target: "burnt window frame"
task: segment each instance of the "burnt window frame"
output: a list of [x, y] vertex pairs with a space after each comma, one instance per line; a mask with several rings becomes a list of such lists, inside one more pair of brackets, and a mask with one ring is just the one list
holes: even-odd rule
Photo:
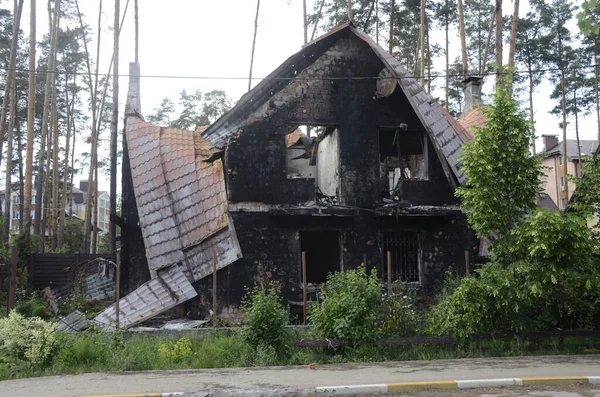
[[[414, 248], [416, 256], [416, 270], [406, 274], [417, 274], [416, 280], [409, 277], [406, 279], [402, 279], [403, 274], [403, 270], [394, 271], [394, 254], [398, 254], [397, 248], [396, 251], [392, 250], [392, 281], [401, 281], [410, 284], [421, 284], [423, 277], [423, 248], [422, 250], [424, 234], [422, 230], [414, 229], [380, 229], [378, 232], [378, 243], [382, 258], [382, 271], [381, 273], [384, 280], [387, 280], [387, 253], [386, 244], [391, 240], [386, 240], [384, 237], [385, 234], [399, 234], [412, 233], [415, 239], [415, 247]], [[398, 264], [398, 268], [402, 268], [402, 264]]]
[[[430, 181], [431, 177], [429, 159], [429, 136], [427, 131], [422, 128], [412, 129], [408, 129], [401, 125], [400, 127], [380, 126], [378, 128], [378, 162], [385, 167], [385, 157], [382, 162], [382, 133], [388, 132], [401, 134], [404, 133], [417, 133], [421, 135], [420, 140], [423, 158], [424, 176], [419, 178], [412, 177], [406, 178], [402, 175], [403, 179], [410, 181]], [[399, 145], [400, 155], [399, 160], [402, 156], [402, 144]], [[389, 178], [387, 172], [385, 178]], [[386, 157], [392, 157], [391, 155]], [[387, 170], [388, 174], [389, 170]]]

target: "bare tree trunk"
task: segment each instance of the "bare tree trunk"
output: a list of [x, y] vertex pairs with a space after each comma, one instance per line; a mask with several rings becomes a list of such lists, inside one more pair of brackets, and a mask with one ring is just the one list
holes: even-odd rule
[[9, 60], [9, 67], [6, 80], [4, 96], [0, 118], [0, 165], [2, 160], [3, 146], [4, 140], [6, 133], [6, 125], [8, 113], [8, 108], [10, 104], [10, 98], [13, 84], [15, 84], [16, 61], [18, 49], [18, 36], [21, 16], [24, 0], [14, 0], [14, 7], [13, 24], [10, 57]]
[[450, 74], [449, 67], [449, 21], [448, 6], [449, 8], [448, 0], [446, 0], [445, 4], [446, 8], [445, 21], [445, 62], [446, 60], [445, 70], [446, 74], [445, 79], [445, 109], [448, 110], [449, 108], [449, 72]]
[[[56, 73], [54, 77], [52, 97], [52, 119], [53, 125], [52, 132], [52, 161], [53, 165], [52, 182], [52, 238], [52, 250], [55, 250], [57, 246], [57, 242], [59, 209], [59, 173], [59, 158], [58, 154], [59, 150], [59, 135], [57, 107], [57, 102], [58, 92]], [[55, 2], [56, 24], [55, 22], [56, 29], [53, 38], [56, 41], [55, 46], [57, 46], [60, 27], [60, 16], [61, 0], [57, 0]]]
[[24, 180], [23, 157], [22, 132], [20, 126], [20, 122], [17, 120], [16, 125], [17, 149], [18, 155], [19, 188], [19, 230], [23, 233], [24, 219]]
[[[42, 199], [50, 193], [44, 190], [44, 182], [46, 178], [46, 174], [50, 170], [44, 168], [44, 161], [50, 148], [46, 151], [48, 138], [50, 103], [51, 105], [52, 82], [56, 77], [54, 73], [48, 73], [46, 77], [42, 122], [42, 126], [40, 148], [38, 156], [38, 173], [36, 183], [36, 203], [34, 223], [34, 233], [42, 236], [41, 243], [43, 245], [45, 236], [42, 233], [42, 218], [44, 217], [43, 204], [46, 200]], [[55, 14], [51, 19], [53, 21], [50, 26], [50, 38], [51, 36], [50, 52], [48, 62], [48, 71], [55, 71], [56, 67], [56, 41], [54, 40], [55, 24], [58, 19]]]
[[30, 242], [29, 241], [31, 230], [32, 185], [33, 167], [34, 128], [35, 118], [35, 105], [36, 99], [35, 95], [36, 81], [35, 69], [36, 63], [36, 0], [30, 0], [30, 27], [29, 50], [28, 97], [28, 115], [27, 130], [26, 153], [25, 185], [24, 202], [24, 229], [26, 243]]
[[92, 253], [95, 254], [97, 253], [98, 233], [98, 217], [99, 213], [98, 204], [98, 166], [97, 161], [94, 169], [93, 192], [93, 219], [92, 242]]
[[425, 8], [426, 0], [420, 0], [420, 82], [422, 87], [426, 86], [425, 85], [425, 23], [426, 15]]
[[379, 0], [375, 0], [375, 4], [376, 20], [376, 44], [379, 45]]
[[498, 73], [496, 78], [499, 78], [500, 74], [500, 70], [502, 69], [503, 59], [503, 33], [502, 28], [503, 30], [502, 7], [502, 0], [496, 0], [496, 61]]
[[12, 199], [11, 201], [12, 193], [12, 168], [13, 146], [14, 129], [15, 125], [17, 108], [16, 99], [16, 83], [15, 80], [6, 82], [6, 84], [11, 85], [10, 104], [10, 115], [7, 138], [6, 172], [5, 197], [5, 205], [4, 214], [5, 216], [3, 228], [3, 242], [6, 246], [7, 250], [10, 237], [10, 225], [12, 217]]
[[576, 169], [577, 167], [578, 172], [576, 171], [577, 175], [580, 176], [582, 175], [582, 157], [580, 141], [579, 135], [578, 120], [577, 96], [577, 88], [574, 88], [573, 93], [574, 104], [575, 122], [576, 141], [577, 145], [578, 153], [578, 163]]
[[567, 140], [567, 131], [566, 124], [567, 126], [566, 115], [566, 91], [564, 71], [561, 71], [561, 80], [562, 100], [561, 104], [562, 108], [562, 114], [563, 122], [562, 120], [563, 140], [563, 154], [562, 152], [563, 160], [564, 183], [565, 185], [565, 203], [567, 203], [569, 199], [568, 177], [568, 163]]
[[65, 145], [65, 156], [63, 168], [63, 181], [60, 202], [61, 202], [60, 206], [61, 210], [60, 212], [57, 239], [57, 247], [62, 248], [64, 244], [64, 236], [65, 218], [67, 195], [67, 187], [69, 184], [69, 167], [70, 147], [73, 119], [75, 100], [75, 92], [70, 100], [69, 97], [68, 76], [65, 76], [65, 95], [67, 106], [66, 112], [67, 126]]
[[599, 91], [598, 86], [599, 82], [598, 61], [598, 57], [599, 56], [595, 55], [594, 60], [594, 65], [596, 65], [594, 69], [594, 76], [595, 82], [594, 86], [595, 96], [596, 111], [598, 128], [598, 140], [600, 143], [600, 108]]
[[10, 104], [10, 119], [8, 127], [7, 148], [6, 175], [5, 200], [5, 216], [3, 228], [4, 231], [3, 238], [6, 245], [10, 238], [10, 222], [12, 217], [11, 198], [12, 189], [11, 185], [12, 169], [13, 134], [16, 118], [16, 76], [15, 71], [18, 46], [18, 39], [21, 15], [24, 0], [14, 0], [14, 10], [11, 46], [8, 75], [6, 83], [4, 101], [2, 107], [2, 111], [0, 123], [0, 163], [2, 154], [2, 145], [5, 134], [5, 126], [7, 115], [7, 109]]
[[73, 214], [73, 194], [74, 172], [74, 158], [76, 142], [76, 134], [74, 130], [73, 132], [72, 138], [71, 159], [71, 170], [70, 179], [69, 202], [69, 213], [71, 217]]
[[513, 80], [512, 76], [514, 65], [515, 52], [516, 48], [516, 43], [518, 30], [518, 26], [519, 0], [514, 0], [513, 22], [512, 22], [510, 43], [509, 52], [509, 57], [508, 61], [509, 73], [511, 73], [510, 86], [510, 94], [512, 97]]
[[135, 31], [135, 63], [139, 63], [139, 15], [138, 0], [134, 0], [134, 9]]
[[376, 0], [374, 0], [371, 2], [371, 6], [363, 27], [363, 31], [367, 32], [368, 27], [369, 29], [372, 14], [376, 4]]
[[[120, 5], [119, 0], [115, 0], [113, 59], [114, 68], [113, 87], [113, 103], [111, 124], [110, 157], [110, 214], [116, 214], [117, 162], [117, 142], [119, 99], [118, 93], [119, 89], [119, 46], [120, 24]], [[109, 221], [109, 253], [114, 254], [116, 247], [116, 226], [113, 221]]]
[[533, 73], [530, 66], [529, 71], [529, 91], [530, 115], [530, 119], [533, 137], [532, 145], [532, 149], [533, 155], [536, 155], [536, 135], [534, 119], [534, 112], [533, 93], [534, 89], [533, 80]]
[[258, 21], [260, 6], [260, 0], [257, 0], [256, 14], [254, 24], [254, 31], [252, 47], [251, 56], [250, 67], [249, 76], [248, 87], [248, 91], [250, 91], [252, 86], [252, 77], [254, 58], [255, 52], [255, 48], [257, 33]]
[[468, 64], [467, 51], [465, 31], [464, 17], [463, 4], [463, 0], [458, 0], [459, 27], [460, 33], [461, 47], [462, 61], [463, 77], [467, 77], [469, 72], [468, 71]]
[[318, 24], [320, 20], [322, 15], [322, 11], [325, 1], [326, 0], [321, 0], [320, 6], [319, 8], [315, 22], [311, 36], [311, 41], [314, 39]]
[[348, 21], [352, 21], [353, 20], [352, 5], [352, 0], [347, 0], [347, 7]]
[[389, 43], [389, 53], [393, 55], [393, 47], [394, 29], [395, 9], [395, 0], [391, 0], [390, 18], [390, 22]]
[[431, 74], [431, 68], [432, 64], [431, 55], [430, 38], [429, 31], [429, 22], [427, 18], [426, 18], [425, 22], [426, 34], [426, 50], [427, 58], [426, 56], [427, 66], [427, 92], [431, 94], [431, 85], [432, 81]]
[[308, 41], [308, 30], [307, 11], [307, 7], [306, 0], [303, 0], [303, 31], [304, 37], [303, 35], [304, 40], [304, 44], [306, 44]]
[[495, 20], [496, 16], [495, 13], [495, 9], [492, 5], [491, 10], [491, 14], [489, 28], [485, 46], [484, 53], [483, 61], [481, 65], [480, 74], [483, 78], [486, 72], [488, 59], [489, 49], [492, 35], [495, 24]]

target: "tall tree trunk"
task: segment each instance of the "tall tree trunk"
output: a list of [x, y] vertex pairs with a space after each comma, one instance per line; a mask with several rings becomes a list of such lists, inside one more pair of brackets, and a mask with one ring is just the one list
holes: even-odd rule
[[488, 57], [490, 44], [495, 22], [496, 15], [495, 14], [495, 9], [492, 5], [491, 10], [491, 14], [489, 27], [484, 52], [483, 60], [481, 64], [480, 73], [482, 77], [485, 75], [487, 67]]
[[254, 32], [252, 45], [251, 56], [250, 67], [249, 76], [248, 87], [248, 91], [250, 91], [252, 86], [252, 76], [254, 60], [255, 50], [256, 41], [257, 33], [258, 21], [260, 6], [260, 0], [257, 0], [256, 13], [255, 19], [254, 22]]
[[461, 48], [462, 62], [463, 76], [465, 79], [468, 75], [468, 65], [467, 50], [465, 30], [464, 16], [463, 5], [463, 0], [458, 0], [459, 27], [460, 32]]
[[429, 32], [429, 22], [427, 18], [426, 19], [425, 23], [426, 33], [426, 51], [427, 57], [426, 55], [427, 67], [427, 92], [431, 94], [431, 82], [432, 84], [431, 71], [432, 62], [431, 55], [430, 37]]
[[425, 8], [426, 0], [420, 0], [420, 82], [422, 87], [425, 87], [425, 26], [426, 12]]
[[15, 74], [16, 72], [16, 63], [18, 48], [18, 38], [21, 16], [24, 0], [15, 0], [14, 4], [13, 27], [12, 31], [11, 48], [9, 62], [9, 67], [6, 80], [4, 96], [0, 118], [0, 165], [2, 160], [3, 146], [6, 133], [6, 125], [8, 113], [8, 108], [10, 104], [10, 100], [13, 84], [15, 84], [16, 78]]
[[389, 43], [389, 52], [392, 56], [393, 52], [393, 46], [394, 30], [395, 10], [395, 0], [391, 0], [390, 18], [390, 22]]
[[509, 73], [511, 73], [510, 86], [510, 90], [509, 92], [512, 97], [513, 85], [513, 79], [512, 75], [514, 66], [514, 60], [515, 56], [516, 44], [518, 30], [518, 26], [519, 0], [514, 0], [513, 20], [512, 22], [510, 42], [509, 53], [508, 65], [509, 69]]
[[138, 0], [134, 0], [134, 9], [135, 31], [135, 63], [139, 63], [139, 15]]
[[23, 160], [23, 156], [22, 133], [20, 123], [17, 119], [16, 126], [17, 149], [18, 157], [19, 186], [19, 230], [23, 233], [24, 219], [24, 177]]
[[567, 131], [566, 124], [567, 126], [566, 115], [566, 89], [564, 71], [561, 71], [561, 87], [562, 99], [561, 103], [562, 109], [562, 115], [563, 149], [562, 158], [563, 156], [563, 171], [564, 175], [565, 195], [565, 203], [567, 203], [569, 199], [568, 177], [568, 163], [567, 140]]
[[375, 16], [376, 22], [376, 44], [379, 45], [379, 0], [375, 0], [375, 12], [376, 18]]
[[[36, 196], [34, 224], [34, 233], [42, 237], [40, 242], [43, 246], [45, 236], [42, 233], [42, 219], [44, 216], [43, 198], [49, 194], [48, 191], [44, 191], [44, 182], [49, 169], [45, 169], [44, 162], [47, 156], [47, 145], [49, 126], [49, 117], [51, 100], [52, 86], [52, 81], [56, 77], [54, 73], [47, 73], [46, 78], [43, 109], [40, 148], [38, 155], [38, 172], [36, 180]], [[52, 20], [49, 30], [51, 39], [48, 63], [48, 70], [53, 72], [56, 68], [56, 41], [54, 40], [55, 24], [58, 19], [56, 15], [50, 19]]]
[[503, 28], [502, 5], [502, 0], [496, 0], [496, 64], [498, 72], [497, 77], [498, 79], [502, 68], [503, 60]]
[[322, 15], [322, 11], [325, 1], [326, 0], [321, 0], [321, 1], [317, 15], [313, 29], [311, 36], [311, 42], [314, 38], [316, 33], [317, 27]]
[[0, 134], [0, 161], [1, 163], [2, 145], [5, 134], [5, 126], [7, 115], [7, 108], [10, 104], [10, 119], [8, 127], [7, 146], [6, 175], [5, 200], [5, 216], [3, 228], [4, 231], [3, 238], [6, 245], [10, 238], [10, 224], [12, 216], [11, 199], [12, 188], [11, 184], [12, 170], [12, 157], [13, 135], [16, 117], [16, 75], [15, 71], [18, 46], [18, 39], [21, 15], [24, 0], [14, 0], [14, 10], [11, 46], [8, 75], [6, 83], [4, 101], [3, 103], [0, 124], [1, 133]]
[[574, 107], [575, 123], [576, 141], [578, 152], [578, 163], [576, 167], [577, 171], [576, 172], [578, 176], [582, 176], [582, 157], [580, 141], [579, 134], [578, 118], [577, 97], [577, 88], [574, 88], [573, 91]]
[[352, 4], [352, 0], [347, 0], [347, 9], [348, 21], [352, 21], [353, 19]]
[[[52, 121], [53, 125], [52, 132], [52, 154], [53, 152], [52, 160], [53, 166], [52, 181], [52, 218], [52, 250], [55, 250], [57, 246], [58, 223], [58, 219], [60, 211], [59, 198], [59, 147], [59, 135], [57, 107], [58, 90], [56, 74], [54, 77], [52, 99]], [[55, 1], [56, 24], [56, 28], [53, 39], [56, 41], [55, 46], [57, 45], [60, 28], [60, 16], [61, 0]]]
[[536, 155], [536, 135], [534, 119], [534, 110], [533, 93], [534, 89], [533, 78], [533, 72], [530, 64], [528, 73], [529, 79], [529, 89], [530, 119], [533, 137], [532, 144], [532, 149], [533, 155]]
[[[118, 94], [119, 90], [119, 46], [120, 24], [120, 5], [119, 0], [115, 0], [114, 30], [113, 59], [114, 69], [113, 76], [113, 103], [111, 124], [110, 157], [110, 214], [116, 214], [117, 156], [117, 146], [118, 116], [119, 98]], [[109, 220], [109, 253], [114, 254], [116, 247], [116, 227], [115, 223]]]
[[71, 98], [69, 98], [68, 75], [65, 78], [65, 97], [67, 106], [66, 115], [67, 126], [65, 144], [65, 155], [63, 169], [63, 179], [60, 206], [61, 210], [60, 212], [57, 239], [57, 244], [59, 248], [62, 248], [64, 244], [64, 237], [65, 217], [67, 197], [67, 186], [69, 186], [69, 169], [70, 147], [73, 119], [75, 101], [76, 93], [74, 92]]
[[[70, 181], [69, 186], [70, 184], [69, 195], [69, 213], [71, 217], [73, 214], [73, 197], [74, 175], [74, 163], [76, 140], [76, 135], [75, 130], [72, 135], [71, 160], [71, 166]], [[74, 77], [75, 79], [75, 74]]]
[[98, 166], [97, 161], [94, 169], [93, 192], [93, 220], [92, 243], [92, 254], [97, 254], [98, 232], [98, 218], [99, 214], [98, 201]]
[[306, 0], [303, 0], [303, 35], [304, 43], [305, 45], [308, 41], [308, 28], [307, 11], [307, 7]]
[[12, 168], [13, 146], [13, 140], [17, 109], [16, 92], [16, 84], [15, 80], [5, 83], [11, 85], [10, 104], [10, 115], [7, 138], [6, 172], [5, 195], [5, 203], [4, 214], [5, 216], [3, 228], [3, 242], [6, 246], [7, 250], [10, 237], [10, 227], [13, 209], [11, 197], [12, 197]]
[[[98, 111], [97, 107], [98, 77], [98, 72], [100, 41], [100, 35], [98, 36], [95, 81], [92, 78], [91, 62], [87, 43], [87, 39], [84, 34], [83, 40], [85, 53], [86, 53], [87, 79], [88, 87], [92, 97], [91, 104], [92, 111], [91, 146], [90, 166], [88, 176], [88, 184], [85, 217], [84, 240], [82, 249], [84, 253], [90, 252], [90, 244], [92, 224], [91, 223], [91, 204], [93, 189], [93, 181], [95, 164], [97, 159], [97, 146], [98, 134], [97, 129]], [[83, 31], [84, 25], [78, 2], [78, 0], [75, 0], [79, 22]], [[102, 0], [100, 0], [98, 16], [98, 31], [100, 32], [101, 28], [102, 6]]]
[[449, 108], [449, 76], [450, 72], [449, 67], [449, 18], [448, 9], [449, 5], [448, 0], [446, 0], [445, 5], [446, 5], [445, 22], [445, 59], [446, 63], [445, 68], [445, 109], [448, 110]]
[[597, 130], [598, 138], [599, 143], [600, 141], [600, 102], [598, 84], [599, 86], [599, 77], [598, 62], [599, 60], [597, 55], [595, 55], [594, 60], [594, 65], [596, 65], [594, 69], [594, 78], [595, 82], [594, 86], [595, 96], [596, 114], [597, 118], [597, 124], [598, 132]]
[[30, 0], [30, 22], [29, 53], [28, 91], [28, 112], [26, 150], [25, 188], [24, 197], [24, 229], [26, 243], [29, 243], [31, 228], [32, 187], [33, 167], [34, 128], [35, 118], [35, 107], [36, 98], [35, 94], [36, 82], [35, 68], [36, 64], [36, 0]]

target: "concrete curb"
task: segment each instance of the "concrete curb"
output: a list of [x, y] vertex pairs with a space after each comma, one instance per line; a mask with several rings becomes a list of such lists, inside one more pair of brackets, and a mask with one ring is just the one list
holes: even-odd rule
[[81, 396], [84, 397], [173, 397], [184, 396], [184, 392], [172, 392], [168, 393], [159, 393], [125, 394], [103, 395], [87, 396]]
[[439, 381], [429, 382], [413, 382], [363, 385], [331, 386], [316, 387], [314, 393], [309, 393], [308, 396], [326, 395], [330, 396], [345, 395], [368, 394], [375, 393], [384, 394], [427, 389], [465, 389], [495, 387], [502, 387], [532, 385], [555, 384], [587, 383], [592, 384], [600, 384], [600, 376], [572, 376], [568, 377], [549, 377], [527, 378], [514, 378], [492, 379]]

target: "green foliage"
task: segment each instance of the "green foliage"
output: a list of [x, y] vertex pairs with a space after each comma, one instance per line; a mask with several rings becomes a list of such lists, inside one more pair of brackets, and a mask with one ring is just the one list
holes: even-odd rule
[[585, 0], [581, 5], [581, 11], [577, 14], [578, 24], [580, 29], [583, 34], [589, 37], [597, 37], [600, 33], [600, 3], [596, 0]]
[[575, 192], [575, 198], [571, 206], [574, 210], [585, 218], [595, 217], [600, 220], [600, 156], [583, 157], [582, 177], [577, 177], [571, 178], [576, 184], [577, 188]]
[[31, 234], [28, 239], [24, 233], [20, 233], [14, 238], [13, 243], [17, 247], [18, 251], [18, 268], [25, 268], [28, 266], [29, 260], [30, 255], [37, 253], [37, 247], [40, 240], [40, 236]]
[[506, 84], [502, 83], [497, 86], [493, 105], [482, 109], [488, 120], [486, 127], [476, 130], [475, 139], [472, 143], [465, 145], [462, 157], [463, 169], [467, 176], [467, 187], [457, 189], [457, 194], [461, 199], [471, 225], [479, 236], [487, 237], [493, 233], [498, 233], [501, 238], [509, 235], [511, 230], [536, 207], [536, 196], [540, 187], [541, 168], [539, 159], [530, 156], [529, 149], [533, 138], [529, 122], [515, 100], [511, 98]]
[[244, 323], [241, 332], [242, 339], [256, 350], [263, 345], [268, 345], [273, 347], [278, 354], [283, 354], [285, 349], [287, 339], [285, 327], [288, 323], [288, 313], [280, 298], [275, 287], [272, 284], [267, 287], [258, 284], [244, 299], [241, 308]]
[[510, 249], [513, 261], [507, 265], [494, 261], [483, 266], [478, 272], [478, 277], [464, 278], [456, 289], [448, 295], [433, 309], [430, 317], [429, 332], [436, 335], [453, 335], [459, 338], [465, 338], [472, 334], [509, 331], [516, 332], [536, 330], [591, 328], [600, 326], [600, 264], [593, 256], [596, 243], [582, 216], [540, 209], [512, 231], [512, 244], [498, 249]]
[[7, 318], [0, 319], [0, 352], [8, 356], [18, 360], [23, 360], [31, 365], [40, 366], [48, 362], [55, 347], [55, 336], [54, 331], [55, 325], [38, 318], [26, 318], [14, 311], [12, 311]]
[[192, 342], [187, 336], [176, 341], [171, 341], [159, 342], [158, 349], [159, 354], [162, 359], [171, 362], [180, 362], [184, 360], [189, 359], [194, 353], [192, 347]]
[[34, 317], [38, 317], [44, 320], [50, 319], [53, 317], [52, 313], [48, 308], [46, 302], [37, 294], [32, 294], [22, 298], [18, 300], [15, 310], [21, 315], [28, 318]]
[[407, 337], [419, 335], [423, 324], [423, 317], [422, 312], [418, 310], [417, 305], [418, 300], [417, 289], [409, 286], [401, 282], [395, 282], [392, 289], [393, 293], [383, 295], [382, 299], [382, 303], [379, 315], [379, 321], [380, 325], [379, 330], [381, 335], [388, 337]]
[[378, 335], [378, 315], [381, 303], [382, 286], [375, 270], [368, 276], [364, 265], [356, 269], [333, 273], [328, 276], [326, 287], [321, 291], [320, 302], [313, 304], [310, 308], [310, 321], [313, 325], [316, 333], [320, 338], [339, 339], [350, 344], [355, 344], [362, 341], [374, 340]]
[[65, 219], [64, 234], [63, 239], [64, 246], [63, 247], [66, 253], [76, 253], [80, 252], [83, 245], [84, 237], [84, 224], [82, 220], [74, 217], [70, 217], [72, 218]]

